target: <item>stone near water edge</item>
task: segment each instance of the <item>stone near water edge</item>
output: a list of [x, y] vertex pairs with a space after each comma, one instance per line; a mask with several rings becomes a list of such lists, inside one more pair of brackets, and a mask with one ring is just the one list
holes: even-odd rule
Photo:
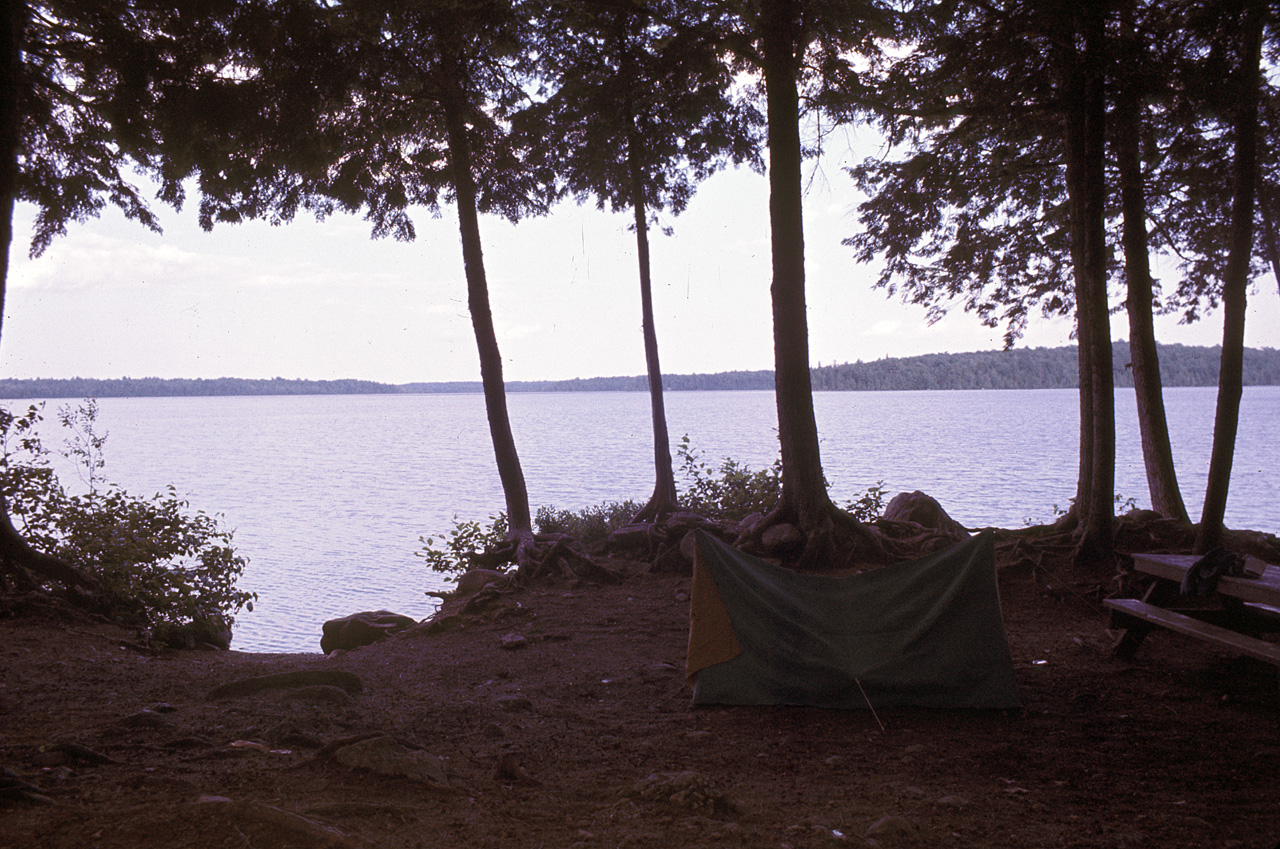
[[471, 595], [491, 586], [498, 589], [506, 588], [510, 580], [510, 576], [501, 571], [488, 569], [472, 569], [463, 574], [458, 580], [453, 593], [454, 596], [462, 596]]
[[695, 562], [696, 556], [697, 536], [695, 531], [689, 531], [680, 539], [679, 550], [685, 561], [691, 565]]
[[925, 528], [938, 531], [957, 540], [967, 538], [969, 534], [966, 528], [949, 515], [937, 500], [919, 490], [908, 493], [903, 492], [894, 497], [885, 508], [882, 518], [886, 520], [913, 523]]
[[325, 622], [322, 627], [321, 650], [327, 654], [335, 650], [350, 650], [384, 640], [396, 633], [418, 624], [416, 619], [386, 610], [365, 611]]
[[158, 634], [162, 642], [174, 647], [191, 650], [196, 649], [229, 650], [233, 639], [232, 623], [224, 616], [198, 618], [192, 621], [165, 628]]

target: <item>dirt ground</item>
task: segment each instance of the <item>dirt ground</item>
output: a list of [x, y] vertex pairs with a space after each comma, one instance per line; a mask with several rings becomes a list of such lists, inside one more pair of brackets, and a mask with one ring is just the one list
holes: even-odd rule
[[[1002, 600], [1023, 708], [999, 712], [693, 707], [684, 677], [689, 578], [637, 574], [618, 586], [542, 586], [508, 596], [466, 627], [401, 637], [336, 656], [144, 651], [126, 633], [88, 619], [32, 614], [0, 621], [0, 768], [0, 846], [58, 849], [361, 847], [893, 846], [1054, 847], [1276, 847], [1280, 837], [1280, 688], [1275, 667], [1231, 657], [1173, 633], [1153, 633], [1132, 662], [1112, 657], [1101, 603], [1037, 570], [1014, 566], [1001, 571]], [[213, 692], [224, 684], [273, 673], [335, 670], [355, 673], [363, 688], [350, 694], [351, 679], [238, 694]], [[417, 765], [414, 777], [384, 774], [343, 756], [371, 742], [390, 759]]]

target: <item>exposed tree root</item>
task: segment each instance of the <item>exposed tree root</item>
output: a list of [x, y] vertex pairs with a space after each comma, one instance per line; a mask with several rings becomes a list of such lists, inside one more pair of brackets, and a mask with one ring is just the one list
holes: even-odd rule
[[31, 547], [13, 525], [4, 499], [0, 496], [0, 570], [13, 576], [19, 584], [32, 583], [23, 572], [32, 574], [46, 580], [59, 582], [69, 589], [99, 593], [102, 587], [96, 578], [72, 566], [61, 559], [38, 551]]
[[[1194, 545], [1195, 526], [1164, 517], [1150, 510], [1135, 510], [1117, 518], [1115, 526], [1115, 559], [1110, 571], [1080, 570], [1076, 561], [1078, 542], [1075, 524], [1060, 521], [1054, 524], [1013, 529], [995, 529], [997, 562], [1000, 568], [1024, 568], [1043, 573], [1055, 586], [1068, 587], [1076, 594], [1094, 599], [1119, 592], [1123, 595], [1137, 595], [1147, 579], [1132, 572], [1132, 555], [1138, 553], [1171, 554], [1190, 554]], [[1253, 531], [1226, 531], [1224, 545], [1238, 554], [1249, 554], [1271, 563], [1280, 563], [1280, 537]]]
[[655, 492], [648, 501], [632, 518], [629, 524], [634, 525], [648, 523], [659, 524], [666, 516], [679, 511], [679, 504], [672, 498], [663, 496]]
[[575, 539], [565, 534], [534, 535], [531, 531], [516, 531], [505, 541], [472, 558], [473, 566], [484, 568], [496, 568], [515, 563], [517, 580], [529, 583], [554, 577], [576, 580], [599, 580], [612, 583], [620, 581], [620, 575], [593, 560]]
[[833, 505], [821, 516], [806, 522], [785, 504], [780, 504], [762, 518], [739, 533], [733, 545], [743, 550], [777, 557], [790, 567], [802, 570], [846, 570], [859, 563], [876, 564], [888, 562], [893, 556], [886, 546], [886, 538], [871, 525], [860, 522], [851, 515]]
[[612, 583], [620, 582], [621, 576], [599, 564], [579, 548], [575, 540], [565, 537], [557, 540], [540, 542], [537, 548], [529, 550], [530, 559], [520, 564], [518, 573], [522, 580], [533, 582], [549, 574], [556, 574], [569, 580], [600, 580]]
[[[572, 580], [620, 581], [619, 573], [596, 560], [602, 555], [648, 564], [648, 570], [687, 573], [692, 567], [692, 552], [686, 538], [695, 528], [704, 530], [746, 552], [775, 559], [796, 570], [839, 573], [924, 556], [952, 544], [972, 530], [939, 522], [937, 527], [915, 521], [885, 518], [862, 522], [833, 507], [809, 533], [802, 532], [794, 514], [781, 507], [737, 522], [717, 522], [687, 511], [669, 512], [658, 521], [625, 525], [589, 552], [581, 543], [562, 533], [512, 538], [474, 558], [475, 566], [497, 568], [515, 562], [517, 581]], [[1044, 574], [1054, 586], [1066, 587], [1082, 597], [1096, 598], [1114, 592], [1117, 577], [1128, 575], [1132, 561], [1129, 553], [1190, 553], [1195, 527], [1145, 511], [1133, 511], [1117, 519], [1115, 531], [1117, 558], [1106, 574], [1092, 570], [1084, 573], [1075, 566], [1078, 524], [1068, 518], [1049, 525], [990, 530], [995, 533], [996, 558], [1000, 568], [1027, 568]], [[1228, 531], [1224, 541], [1231, 550], [1280, 563], [1280, 538], [1251, 531]]]

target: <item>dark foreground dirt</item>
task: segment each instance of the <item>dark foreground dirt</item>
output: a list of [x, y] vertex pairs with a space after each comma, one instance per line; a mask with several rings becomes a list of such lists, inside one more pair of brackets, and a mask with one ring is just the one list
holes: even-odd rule
[[[1280, 837], [1280, 688], [1274, 667], [1230, 657], [1169, 632], [1151, 635], [1133, 663], [1111, 656], [1102, 606], [1036, 570], [1011, 568], [1001, 572], [1002, 599], [1024, 708], [1017, 712], [835, 711], [788, 708], [694, 708], [684, 679], [688, 578], [639, 574], [618, 586], [537, 588], [504, 598], [504, 616], [443, 633], [407, 636], [335, 657], [201, 652], [148, 653], [130, 644], [128, 634], [88, 620], [34, 614], [0, 622], [0, 761], [11, 789], [0, 802], [0, 847], [200, 847], [204, 849], [312, 847], [922, 846], [1025, 847], [1276, 847]], [[214, 698], [215, 687], [253, 676], [300, 670], [347, 670], [363, 680], [359, 694], [315, 685]], [[341, 761], [342, 743], [375, 732], [428, 767], [426, 777], [388, 777]], [[509, 634], [525, 640], [503, 648]]]

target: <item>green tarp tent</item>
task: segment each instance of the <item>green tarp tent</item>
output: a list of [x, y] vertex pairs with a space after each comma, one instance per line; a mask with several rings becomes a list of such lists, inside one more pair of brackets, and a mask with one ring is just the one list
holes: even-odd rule
[[838, 708], [917, 706], [943, 708], [1014, 708], [1019, 704], [999, 600], [991, 535], [989, 531], [924, 558], [845, 577], [798, 573], [742, 553], [699, 530], [691, 602], [691, 623], [687, 673], [697, 704], [804, 705]]

